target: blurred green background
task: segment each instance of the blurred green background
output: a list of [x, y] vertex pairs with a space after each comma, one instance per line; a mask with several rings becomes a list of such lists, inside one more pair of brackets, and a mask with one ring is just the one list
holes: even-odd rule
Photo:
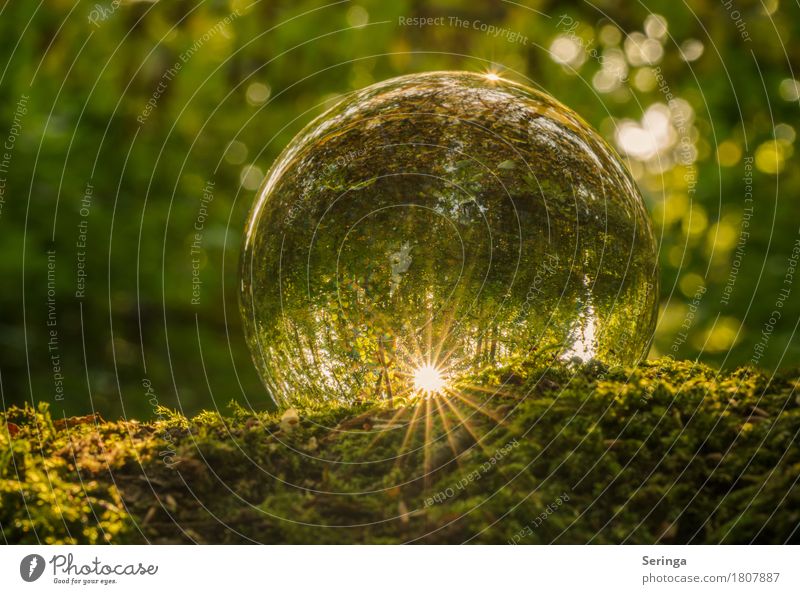
[[[269, 405], [242, 338], [237, 301], [237, 274], [241, 230], [258, 185], [278, 153], [302, 127], [344, 93], [401, 74], [444, 68], [491, 72], [542, 88], [576, 110], [621, 152], [642, 189], [661, 244], [662, 310], [651, 357], [670, 355], [724, 367], [752, 363], [771, 369], [796, 365], [800, 344], [794, 335], [800, 315], [800, 286], [793, 286], [800, 225], [800, 173], [794, 151], [800, 87], [800, 8], [789, 0], [664, 2], [426, 1], [381, 0], [338, 3], [234, 0], [131, 2], [52, 0], [48, 3], [8, 2], [0, 13], [2, 60], [0, 135], [6, 148], [0, 151], [0, 370], [4, 403], [51, 401], [57, 414], [153, 417], [157, 403], [189, 413], [237, 401], [260, 409]], [[419, 27], [408, 19], [436, 19]]]

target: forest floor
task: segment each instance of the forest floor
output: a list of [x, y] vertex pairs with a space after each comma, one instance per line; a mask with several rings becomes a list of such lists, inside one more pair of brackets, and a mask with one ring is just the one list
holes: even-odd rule
[[234, 406], [224, 413], [206, 412], [190, 419], [164, 409], [156, 422], [104, 421], [97, 416], [54, 420], [46, 406], [7, 409], [0, 417], [0, 529], [6, 543], [243, 543], [641, 543], [800, 543], [800, 474], [798, 374], [791, 371], [775, 378], [747, 368], [723, 374], [698, 364], [661, 359], [630, 370], [609, 370], [597, 364], [581, 369], [516, 369], [482, 374], [457, 396], [400, 403], [328, 404], [261, 414]]

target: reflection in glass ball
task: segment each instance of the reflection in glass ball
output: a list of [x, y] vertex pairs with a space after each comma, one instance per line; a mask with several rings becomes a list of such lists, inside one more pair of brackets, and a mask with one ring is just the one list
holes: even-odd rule
[[656, 322], [657, 273], [656, 244], [642, 199], [616, 154], [581, 118], [551, 97], [497, 77], [461, 72], [435, 72], [396, 78], [355, 92], [306, 127], [285, 149], [268, 174], [247, 223], [242, 263], [242, 314], [253, 359], [270, 394], [279, 402], [345, 401], [447, 390], [447, 382], [477, 370], [533, 360], [602, 361], [611, 364], [633, 364], [645, 354]]

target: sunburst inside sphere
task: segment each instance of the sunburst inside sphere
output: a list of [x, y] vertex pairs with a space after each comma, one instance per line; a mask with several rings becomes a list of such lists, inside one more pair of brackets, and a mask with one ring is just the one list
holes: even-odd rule
[[432, 365], [427, 364], [421, 366], [414, 371], [413, 378], [414, 387], [418, 393], [433, 394], [439, 393], [444, 387], [446, 382], [444, 377], [440, 371]]
[[246, 335], [259, 373], [274, 400], [293, 402], [391, 397], [443, 389], [442, 368], [450, 379], [526, 361], [603, 361], [610, 364], [632, 364], [646, 353], [655, 324], [657, 308], [656, 241], [641, 197], [618, 156], [579, 116], [549, 96], [499, 77], [461, 72], [436, 72], [395, 78], [353, 93], [302, 130], [277, 159], [264, 182], [246, 225], [242, 258], [241, 303]]

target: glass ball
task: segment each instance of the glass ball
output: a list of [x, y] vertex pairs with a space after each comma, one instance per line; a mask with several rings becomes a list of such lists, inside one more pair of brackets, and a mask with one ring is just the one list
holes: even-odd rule
[[585, 362], [596, 359], [612, 365], [636, 363], [648, 350], [657, 316], [657, 249], [651, 225], [640, 194], [616, 152], [574, 112], [546, 94], [496, 76], [462, 72], [433, 72], [395, 78], [354, 92], [303, 129], [280, 155], [265, 178], [246, 225], [242, 258], [241, 307], [247, 340], [266, 388], [276, 401], [295, 403], [405, 397], [432, 392], [447, 393], [448, 386], [488, 368], [504, 368], [526, 362]]

